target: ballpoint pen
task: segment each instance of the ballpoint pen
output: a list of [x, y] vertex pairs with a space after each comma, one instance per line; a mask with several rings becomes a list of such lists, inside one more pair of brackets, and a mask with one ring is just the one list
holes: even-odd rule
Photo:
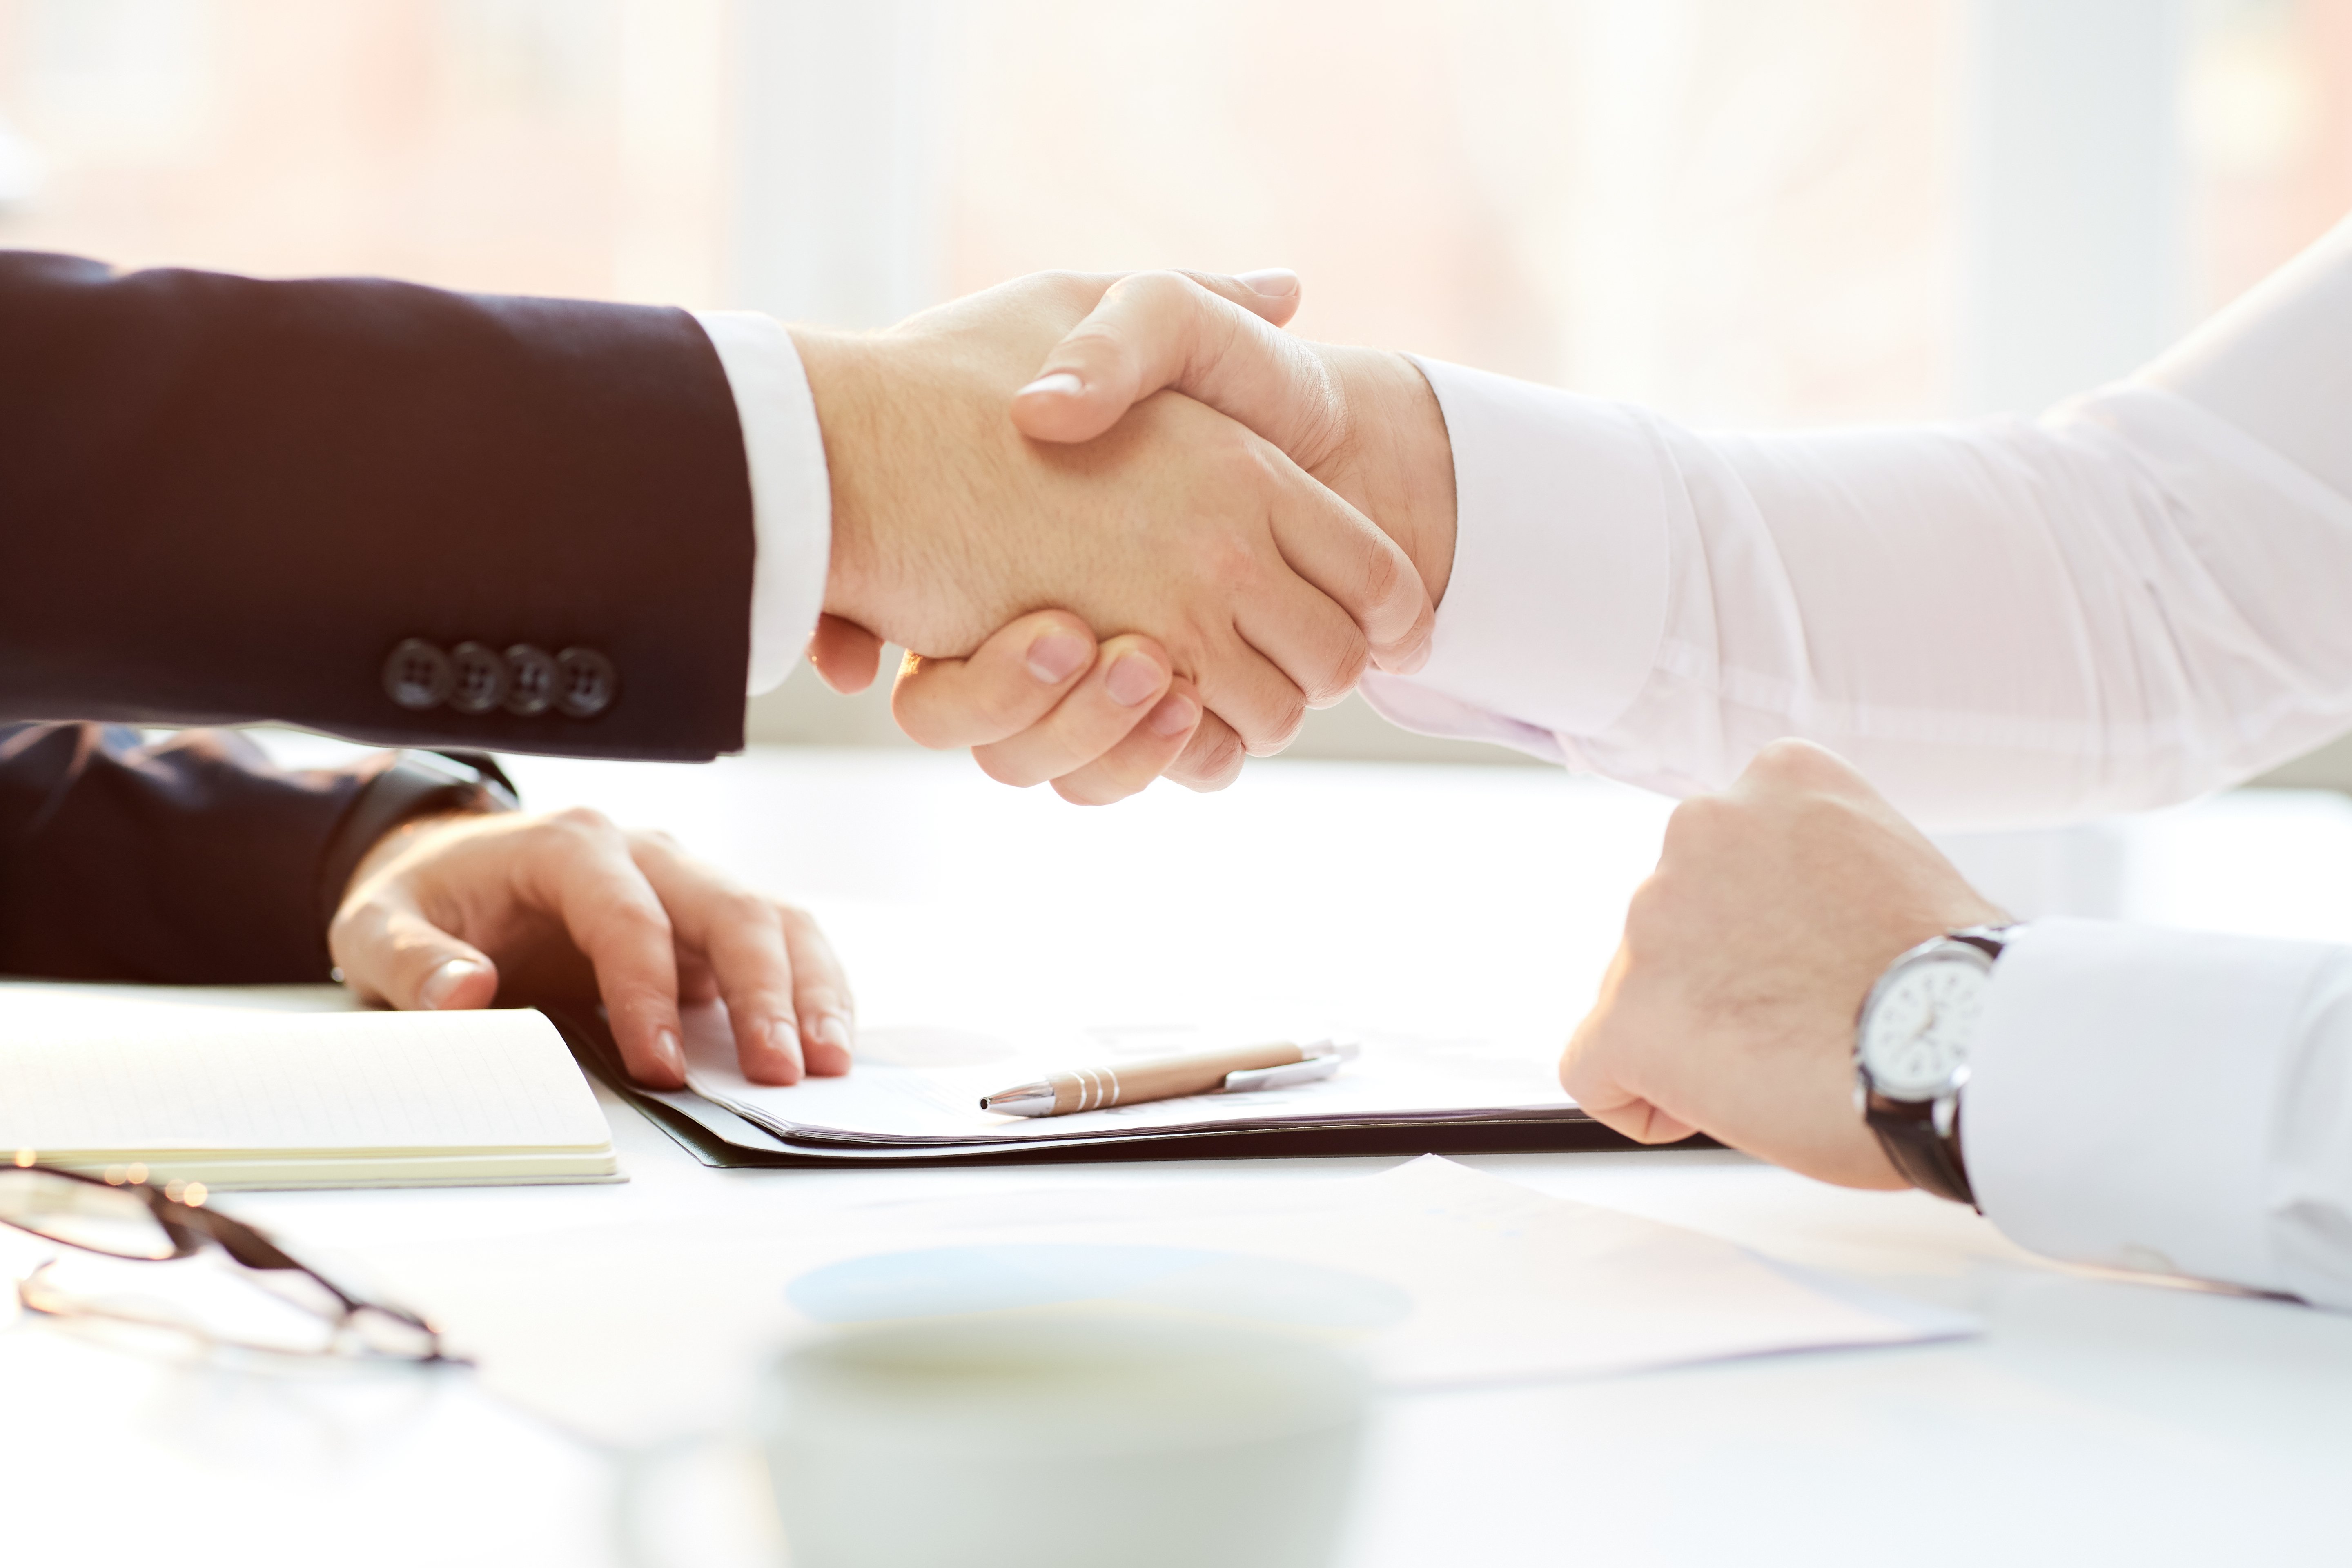
[[983, 1097], [980, 1108], [1001, 1114], [1034, 1117], [1052, 1116], [1199, 1094], [1276, 1089], [1329, 1077], [1359, 1053], [1357, 1045], [1324, 1041], [1307, 1045], [1276, 1043], [1190, 1056], [1059, 1072]]

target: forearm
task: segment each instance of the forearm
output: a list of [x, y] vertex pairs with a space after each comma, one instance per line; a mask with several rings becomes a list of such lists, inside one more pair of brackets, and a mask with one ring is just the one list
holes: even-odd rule
[[324, 885], [340, 827], [389, 757], [349, 770], [288, 774], [235, 734], [193, 731], [151, 746], [134, 731], [88, 725], [21, 725], [0, 730], [0, 972], [74, 979], [189, 984], [323, 982], [328, 976]]
[[1463, 520], [1434, 659], [1413, 682], [1368, 681], [1375, 700], [1416, 727], [1488, 735], [1676, 794], [1724, 784], [1765, 740], [1800, 734], [1851, 756], [1907, 811], [1937, 826], [2027, 822], [2173, 801], [2251, 775], [2352, 723], [2352, 631], [2336, 607], [2352, 574], [2352, 502], [2311, 427], [2318, 407], [2339, 431], [2352, 408], [2352, 248], [2338, 237], [2250, 310], [2224, 318], [2143, 377], [2042, 419], [1777, 437], [1699, 436], [1644, 412], [1431, 365], [1454, 446]]
[[[373, 279], [269, 281], [179, 270], [121, 274], [67, 257], [0, 256], [0, 713], [172, 724], [278, 719], [373, 742], [698, 759], [740, 745], [753, 546], [742, 439], [724, 371], [706, 335], [685, 312], [568, 301], [476, 297]], [[481, 701], [387, 679], [387, 656], [411, 638], [447, 651], [472, 641], [500, 659], [518, 646], [606, 660], [616, 676], [590, 701]]]

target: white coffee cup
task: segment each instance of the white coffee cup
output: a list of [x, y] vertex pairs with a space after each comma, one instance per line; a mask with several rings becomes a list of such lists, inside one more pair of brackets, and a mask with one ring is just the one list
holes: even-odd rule
[[775, 1362], [760, 1425], [793, 1568], [1328, 1568], [1341, 1531], [1367, 1412], [1367, 1379], [1353, 1358], [1326, 1344], [1277, 1332], [1180, 1319], [1097, 1312], [913, 1321], [866, 1329], [801, 1345]]

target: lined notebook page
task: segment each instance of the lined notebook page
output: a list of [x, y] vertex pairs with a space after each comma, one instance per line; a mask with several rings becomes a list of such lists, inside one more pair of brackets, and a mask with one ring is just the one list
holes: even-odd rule
[[425, 1151], [602, 1147], [609, 1131], [593, 1093], [554, 1027], [538, 1012], [292, 1014], [153, 1005], [70, 1018], [11, 987], [0, 992], [0, 1151], [151, 1150]]

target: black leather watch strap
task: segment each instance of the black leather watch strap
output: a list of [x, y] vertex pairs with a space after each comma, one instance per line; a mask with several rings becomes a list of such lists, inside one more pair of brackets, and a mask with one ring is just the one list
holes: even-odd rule
[[1934, 1103], [1893, 1100], [1873, 1091], [1865, 1098], [1864, 1115], [1898, 1172], [1916, 1186], [1945, 1198], [1978, 1207], [1959, 1145], [1959, 1102], [1955, 1100], [1949, 1134], [1940, 1133], [1935, 1124]]

